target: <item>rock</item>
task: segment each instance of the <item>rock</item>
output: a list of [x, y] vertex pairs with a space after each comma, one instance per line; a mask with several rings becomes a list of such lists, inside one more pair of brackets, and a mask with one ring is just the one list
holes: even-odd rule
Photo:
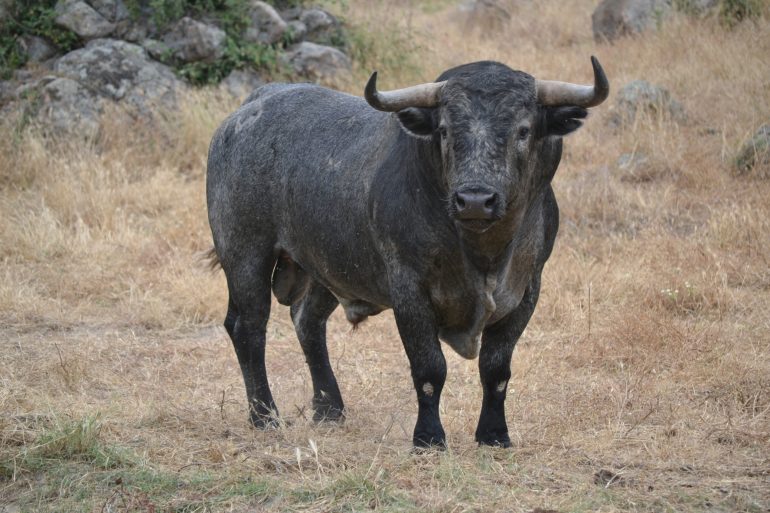
[[130, 18], [130, 13], [126, 5], [123, 0], [87, 0], [90, 5], [109, 22], [119, 22]]
[[632, 34], [637, 34], [657, 27], [663, 18], [668, 15], [671, 10], [671, 0], [603, 0], [592, 14], [592, 23], [594, 38], [597, 42], [612, 41], [620, 37]]
[[248, 15], [251, 20], [251, 25], [243, 32], [243, 37], [247, 42], [266, 44], [274, 44], [282, 40], [283, 36], [287, 29], [287, 24], [281, 17], [273, 7], [266, 3], [258, 0], [252, 0], [248, 10]]
[[154, 27], [149, 27], [141, 21], [135, 21], [131, 19], [123, 20], [117, 23], [114, 36], [130, 42], [139, 43], [146, 39], [151, 32], [155, 32]]
[[4, 26], [6, 19], [10, 17], [13, 5], [13, 0], [0, 0], [0, 27]]
[[113, 32], [115, 28], [115, 24], [111, 23], [90, 6], [81, 0], [60, 0], [56, 5], [55, 9], [56, 15], [55, 22], [59, 25], [72, 31], [82, 38], [89, 39], [103, 37]]
[[30, 78], [16, 86], [14, 92], [14, 99], [25, 99], [33, 97], [40, 88], [53, 81], [58, 77], [51, 75], [46, 75], [46, 76], [35, 78]]
[[464, 21], [467, 26], [473, 26], [495, 30], [499, 30], [506, 26], [510, 21], [512, 17], [510, 11], [499, 2], [495, 0], [467, 0], [459, 5], [457, 9], [460, 18]]
[[302, 42], [288, 48], [283, 57], [285, 63], [291, 66], [296, 73], [314, 80], [333, 80], [350, 73], [351, 69], [351, 61], [345, 54], [334, 48], [309, 42]]
[[659, 159], [654, 158], [642, 152], [635, 152], [623, 154], [617, 160], [616, 167], [619, 172], [621, 181], [633, 183], [646, 183], [655, 181], [664, 177], [672, 175], [671, 169], [667, 163]]
[[285, 33], [289, 43], [298, 43], [304, 40], [307, 33], [307, 28], [304, 23], [298, 20], [290, 20], [287, 25], [288, 25], [287, 29]]
[[752, 138], [743, 145], [736, 156], [734, 163], [735, 170], [740, 174], [746, 174], [750, 172], [759, 177], [770, 177], [770, 124], [765, 124], [759, 128]]
[[57, 78], [41, 88], [40, 95], [41, 108], [38, 113], [38, 120], [45, 124], [46, 131], [53, 134], [69, 133], [78, 135], [88, 139], [96, 137], [99, 131], [99, 117], [102, 111], [103, 100], [94, 94], [87, 88], [75, 80], [68, 78]]
[[636, 80], [622, 87], [618, 93], [615, 107], [611, 119], [612, 124], [632, 123], [641, 112], [651, 115], [662, 115], [677, 121], [684, 121], [686, 117], [683, 106], [671, 96], [667, 90], [661, 87], [642, 80]]
[[153, 39], [144, 39], [141, 43], [141, 45], [153, 59], [160, 61], [165, 63], [169, 58], [173, 52], [169, 46], [163, 42]]
[[0, 81], [0, 106], [2, 106], [16, 98], [15, 93], [15, 88], [13, 84], [9, 81]]
[[163, 42], [170, 48], [175, 58], [183, 62], [193, 62], [197, 61], [212, 62], [222, 57], [224, 53], [226, 37], [225, 32], [217, 27], [200, 22], [188, 17], [182, 17], [163, 38]]
[[306, 29], [305, 39], [318, 43], [332, 43], [335, 35], [339, 29], [340, 24], [338, 20], [330, 14], [320, 9], [307, 9], [300, 14], [299, 21], [305, 25]]
[[294, 20], [299, 20], [300, 17], [303, 11], [302, 7], [296, 6], [285, 9], [280, 12], [280, 16], [285, 20], [289, 21]]
[[69, 78], [88, 88], [93, 95], [103, 97], [123, 104], [130, 110], [140, 115], [150, 115], [157, 105], [169, 109], [176, 107], [176, 93], [183, 89], [184, 85], [167, 66], [149, 59], [143, 47], [122, 41], [107, 39], [98, 39], [89, 42], [85, 47], [66, 54], [56, 62], [55, 71], [64, 77]]
[[26, 55], [29, 62], [42, 62], [56, 55], [57, 53], [57, 48], [45, 39], [37, 36], [27, 35], [20, 38], [19, 43], [21, 47]]
[[259, 74], [253, 71], [245, 70], [233, 70], [220, 84], [220, 88], [234, 97], [239, 99], [243, 99], [256, 89], [265, 83], [262, 79]]

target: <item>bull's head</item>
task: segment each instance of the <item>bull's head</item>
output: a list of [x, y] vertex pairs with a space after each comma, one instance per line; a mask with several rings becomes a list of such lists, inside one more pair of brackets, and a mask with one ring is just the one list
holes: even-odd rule
[[513, 70], [502, 64], [488, 61], [464, 65], [445, 72], [435, 82], [387, 92], [377, 91], [376, 85], [377, 73], [373, 73], [365, 89], [365, 98], [370, 105], [378, 110], [396, 112], [403, 127], [412, 135], [430, 140], [441, 156], [443, 180], [450, 213], [462, 228], [481, 233], [503, 218], [514, 224], [518, 223], [534, 197], [552, 180], [561, 156], [561, 137], [579, 128], [587, 114], [586, 109], [602, 103], [609, 95], [609, 82], [598, 60], [592, 57], [595, 85], [588, 86], [552, 81], [537, 80], [528, 74]]

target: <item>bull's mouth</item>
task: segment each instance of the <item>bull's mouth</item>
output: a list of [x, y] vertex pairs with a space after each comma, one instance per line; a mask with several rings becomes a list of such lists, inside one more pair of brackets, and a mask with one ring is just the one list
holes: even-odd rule
[[482, 233], [489, 229], [496, 221], [496, 219], [455, 219], [459, 226], [465, 230], [471, 231], [477, 233]]

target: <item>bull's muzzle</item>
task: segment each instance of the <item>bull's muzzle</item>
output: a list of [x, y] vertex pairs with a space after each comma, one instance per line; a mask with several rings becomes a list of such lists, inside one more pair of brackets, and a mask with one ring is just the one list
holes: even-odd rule
[[455, 219], [465, 228], [475, 231], [483, 231], [500, 218], [499, 213], [499, 196], [496, 192], [480, 187], [470, 187], [457, 190], [454, 194], [452, 200]]

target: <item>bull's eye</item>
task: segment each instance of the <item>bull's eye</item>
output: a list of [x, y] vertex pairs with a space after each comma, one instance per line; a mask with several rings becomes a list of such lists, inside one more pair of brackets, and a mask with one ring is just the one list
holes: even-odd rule
[[519, 140], [526, 140], [528, 137], [530, 133], [530, 129], [527, 127], [521, 127], [518, 132], [517, 136]]

